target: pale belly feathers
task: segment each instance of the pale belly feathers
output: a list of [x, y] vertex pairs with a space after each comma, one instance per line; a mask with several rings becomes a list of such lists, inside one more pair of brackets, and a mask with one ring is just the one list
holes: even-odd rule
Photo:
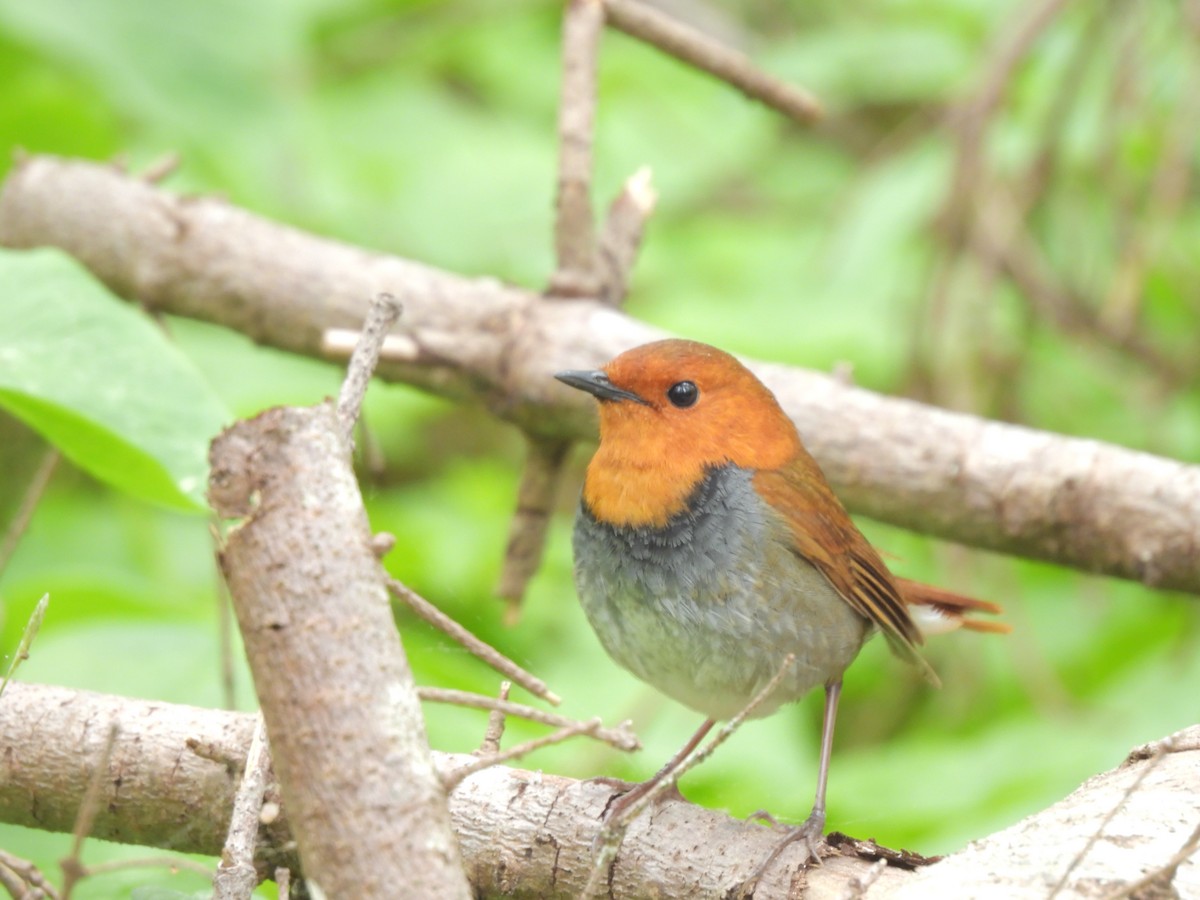
[[780, 685], [752, 715], [762, 716], [839, 676], [857, 655], [870, 630], [868, 622], [839, 597], [825, 577], [791, 550], [788, 529], [779, 515], [751, 489], [752, 471], [729, 465], [711, 471], [686, 510], [661, 529], [614, 527], [597, 522], [586, 508], [579, 510], [574, 535], [576, 585], [585, 613], [608, 653], [624, 668], [679, 702], [713, 719], [727, 719], [741, 710], [779, 670], [788, 652], [797, 656]]

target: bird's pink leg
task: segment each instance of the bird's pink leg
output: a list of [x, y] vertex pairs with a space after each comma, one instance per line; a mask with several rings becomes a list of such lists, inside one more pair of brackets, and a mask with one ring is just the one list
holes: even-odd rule
[[817, 787], [813, 807], [809, 817], [798, 829], [807, 843], [811, 858], [819, 862], [816, 847], [823, 835], [826, 813], [826, 790], [838, 704], [842, 683], [841, 678], [826, 685], [822, 735]]
[[614, 822], [638, 801], [657, 786], [662, 780], [670, 775], [692, 752], [715, 725], [715, 720], [708, 718], [678, 752], [650, 779], [637, 785], [616, 800], [609, 808], [607, 814], [608, 820]]
[[826, 813], [826, 789], [837, 709], [842, 683], [840, 678], [827, 684], [825, 688], [825, 702], [817, 786], [812, 811], [804, 823], [790, 830], [786, 837], [778, 843], [767, 858], [747, 881], [743, 883], [742, 896], [748, 896], [764, 873], [787, 846], [798, 840], [805, 841], [810, 861], [822, 864], [817, 849], [823, 836]]

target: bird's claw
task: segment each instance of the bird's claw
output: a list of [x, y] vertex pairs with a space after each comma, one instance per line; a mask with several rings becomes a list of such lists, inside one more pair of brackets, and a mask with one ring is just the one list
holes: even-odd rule
[[[746, 898], [752, 895], [764, 873], [788, 846], [798, 841], [803, 841], [807, 851], [806, 866], [810, 864], [823, 865], [818, 849], [823, 842], [825, 818], [823, 811], [814, 810], [804, 822], [797, 826], [788, 828], [786, 833], [767, 857], [747, 880], [743, 882], [735, 896], [739, 898]], [[758, 811], [749, 818], [769, 821], [773, 827], [779, 824], [774, 817], [764, 811]]]

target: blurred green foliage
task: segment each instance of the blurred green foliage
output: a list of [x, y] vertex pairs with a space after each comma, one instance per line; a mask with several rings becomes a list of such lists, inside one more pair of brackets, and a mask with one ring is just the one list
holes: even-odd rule
[[[984, 136], [985, 173], [964, 202], [987, 213], [1010, 193], [1025, 205], [1024, 231], [1058, 284], [1058, 295], [1033, 296], [1008, 273], [956, 243], [944, 217], [958, 149], [948, 110], [984, 83], [997, 43], [1024, 7], [1009, 0], [869, 0], [861, 3], [691, 2], [772, 71], [812, 88], [832, 111], [821, 127], [806, 130], [621, 34], [605, 35], [596, 151], [598, 207], [636, 167], [650, 164], [661, 197], [633, 281], [628, 311], [660, 326], [740, 352], [826, 370], [847, 362], [863, 386], [1200, 462], [1200, 423], [1195, 376], [1200, 209], [1186, 179], [1197, 162], [1186, 124], [1196, 101], [1196, 50], [1175, 3], [1079, 3], [1053, 21], [1014, 69]], [[542, 287], [551, 269], [559, 4], [460, 0], [161, 3], [150, 0], [0, 0], [0, 147], [104, 159], [120, 154], [137, 169], [170, 150], [183, 156], [173, 190], [216, 192], [267, 217], [451, 269]], [[1200, 645], [1195, 600], [954, 547], [865, 521], [868, 536], [895, 555], [898, 571], [1004, 602], [1012, 636], [953, 635], [929, 648], [946, 688], [931, 693], [876, 642], [850, 670], [830, 783], [830, 827], [929, 853], [946, 852], [1056, 800], [1136, 745], [1197, 721]], [[524, 764], [570, 775], [647, 776], [689, 735], [697, 719], [615, 669], [586, 626], [570, 585], [569, 521], [586, 448], [575, 455], [545, 559], [517, 628], [505, 629], [493, 595], [522, 456], [519, 436], [481, 414], [395, 386], [374, 386], [365, 411], [376, 453], [362, 475], [374, 526], [399, 538], [388, 563], [396, 575], [549, 682], [572, 715], [634, 720], [647, 749], [631, 759], [581, 741], [541, 753]], [[50, 612], [20, 678], [202, 705], [222, 704], [217, 581], [206, 521], [161, 510], [66, 467], [60, 470], [0, 581], [0, 649], [10, 654], [37, 598], [50, 592]], [[785, 821], [806, 816], [815, 775], [820, 700], [748, 726], [683, 785], [692, 800], [743, 815], [766, 805]], [[276, 403], [311, 403], [337, 390], [336, 369], [265, 349], [208, 325], [170, 320], [167, 330], [229, 411], [246, 416]], [[498, 677], [402, 610], [397, 616], [420, 682], [494, 693]], [[10, 519], [37, 447], [16, 421], [0, 422], [0, 523]], [[78, 897], [128, 897], [132, 888], [200, 890], [193, 876], [138, 870], [84, 882]], [[478, 712], [429, 707], [433, 746], [464, 751], [478, 744], [485, 722]], [[0, 845], [53, 871], [66, 839], [0, 826]], [[80, 347], [38, 364], [65, 382], [97, 363]], [[1174, 194], [1155, 185], [1174, 153], [1185, 184]], [[250, 680], [237, 665], [237, 705], [253, 708]], [[92, 843], [85, 859], [141, 853]], [[541, 732], [513, 721], [507, 741]], [[1134, 308], [1113, 286], [1131, 280]], [[1034, 189], [1039, 164], [1053, 171]]]

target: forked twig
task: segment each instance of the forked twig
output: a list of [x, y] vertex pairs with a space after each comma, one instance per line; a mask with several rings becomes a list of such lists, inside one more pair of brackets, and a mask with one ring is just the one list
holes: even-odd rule
[[[505, 711], [499, 708], [492, 708], [489, 714], [484, 736], [479, 749], [473, 753], [478, 756], [488, 756], [498, 753], [505, 729], [507, 720]], [[507, 703], [512, 684], [508, 681], [502, 681], [500, 688], [498, 700]]]
[[600, 728], [601, 723], [599, 717], [590, 720], [574, 722], [548, 735], [521, 743], [508, 750], [477, 759], [473, 762], [446, 773], [441, 780], [448, 794], [464, 779], [474, 773], [564, 741], [576, 736], [586, 734], [594, 735]]
[[49, 900], [59, 900], [59, 893], [38, 868], [32, 862], [15, 856], [0, 849], [0, 884], [14, 897], [43, 897]]
[[795, 654], [788, 653], [785, 657], [779, 669], [759, 692], [704, 745], [682, 762], [680, 766], [653, 790], [623, 813], [623, 818], [627, 821], [631, 821], [647, 806], [664, 793], [676, 787], [681, 777], [704, 762], [737, 731], [749, 716], [771, 695], [795, 660]]
[[606, 871], [616, 857], [628, 826], [644, 809], [668, 791], [676, 788], [680, 777], [708, 759], [717, 748], [731, 737], [751, 714], [771, 695], [795, 660], [795, 654], [788, 653], [775, 674], [759, 692], [733, 717], [726, 723], [710, 741], [687, 757], [669, 775], [612, 821], [606, 822], [597, 836], [594, 844], [598, 849], [589, 878], [579, 897], [590, 898], [597, 892]]
[[554, 705], [561, 704], [561, 698], [549, 689], [545, 683], [525, 670], [513, 661], [479, 638], [417, 593], [393, 577], [385, 574], [385, 582], [389, 591], [421, 618], [441, 631], [500, 673], [523, 687], [531, 693]]
[[[575, 726], [577, 721], [557, 714], [507, 700], [453, 689], [426, 687], [417, 687], [418, 695], [424, 701], [438, 702], [485, 710], [496, 711], [541, 724], [563, 728]], [[595, 738], [616, 748], [628, 752], [640, 749], [641, 744], [629, 728], [630, 723], [626, 722], [614, 729], [598, 727], [591, 733]]]
[[250, 897], [258, 881], [254, 860], [264, 795], [266, 790], [270, 761], [265, 723], [261, 711], [257, 717], [246, 759], [241, 781], [234, 799], [229, 828], [214, 882], [214, 900], [242, 900]]

